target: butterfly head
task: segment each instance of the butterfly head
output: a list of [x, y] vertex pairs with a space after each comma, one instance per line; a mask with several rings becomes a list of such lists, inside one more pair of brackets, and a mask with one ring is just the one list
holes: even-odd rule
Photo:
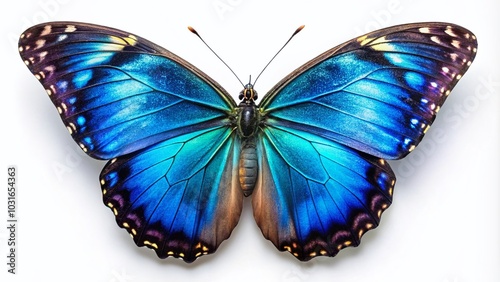
[[241, 91], [239, 95], [239, 99], [243, 102], [249, 103], [258, 99], [258, 96], [257, 91], [254, 90], [253, 85], [254, 84], [249, 83], [245, 85], [243, 90]]

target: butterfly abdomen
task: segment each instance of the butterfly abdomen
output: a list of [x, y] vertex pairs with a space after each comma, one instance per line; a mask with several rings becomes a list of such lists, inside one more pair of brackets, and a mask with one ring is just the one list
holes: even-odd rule
[[252, 137], [249, 139], [245, 139], [242, 149], [240, 153], [239, 164], [239, 182], [245, 196], [251, 195], [255, 186], [258, 174], [258, 168], [257, 155], [255, 141]]

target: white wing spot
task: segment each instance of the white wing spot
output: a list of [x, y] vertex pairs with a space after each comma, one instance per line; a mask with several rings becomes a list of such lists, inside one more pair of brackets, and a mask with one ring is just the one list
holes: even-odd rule
[[442, 71], [445, 73], [448, 73], [449, 72], [449, 68], [447, 67], [442, 67]]
[[44, 36], [51, 33], [51, 27], [52, 29], [51, 25], [46, 25], [42, 31], [40, 35], [40, 36]]
[[64, 112], [67, 112], [67, 107], [65, 103], [61, 103], [61, 106]]
[[387, 42], [387, 40], [385, 36], [381, 37], [380, 37], [373, 41], [372, 44], [376, 44], [383, 43]]
[[451, 26], [447, 26], [445, 32], [447, 34], [453, 37], [458, 37], [457, 34], [455, 34]]
[[[80, 143], [79, 145], [84, 152], [87, 152], [88, 151], [86, 147], [83, 143]], [[117, 213], [116, 211], [115, 216]]]
[[457, 80], [460, 80], [462, 77], [461, 73], [460, 75], [459, 73], [456, 77]]
[[419, 32], [422, 33], [427, 33], [425, 34], [430, 33], [430, 29], [427, 27], [421, 27], [423, 28], [419, 28]]
[[361, 238], [365, 231], [362, 229], [361, 228], [358, 232], [358, 238]]
[[66, 34], [61, 34], [60, 36], [59, 34], [57, 41], [59, 42], [64, 40], [69, 36]]
[[371, 39], [370, 39], [365, 35], [366, 36], [362, 36], [357, 39], [358, 43], [359, 41], [360, 46], [363, 46], [367, 44]]
[[40, 48], [43, 47], [46, 41], [45, 39], [40, 39], [36, 41], [35, 43], [36, 47], [35, 45], [35, 50]]
[[67, 25], [66, 29], [64, 31], [69, 33], [73, 32], [77, 30], [75, 26], [73, 25]]
[[40, 62], [43, 61], [48, 53], [47, 51], [43, 51], [45, 52], [41, 52], [39, 55]]
[[49, 72], [49, 75], [52, 75], [53, 74], [55, 70], [55, 66], [53, 65], [49, 65], [51, 66], [47, 66], [43, 69], [48, 72]]
[[441, 41], [438, 36], [432, 36], [431, 39], [432, 41], [438, 44], [442, 43], [441, 42]]
[[458, 49], [460, 49], [460, 41], [456, 40], [452, 40], [452, 41], [451, 45]]
[[151, 247], [155, 249], [158, 249], [158, 247], [156, 243], [152, 243], [146, 240], [145, 242], [144, 240], [144, 245], [150, 246]]
[[50, 88], [51, 91], [52, 89], [52, 93], [57, 93], [56, 89], [55, 89], [54, 85], [50, 85], [49, 89]]
[[124, 38], [123, 39], [125, 40], [127, 44], [132, 46], [136, 45], [137, 41], [137, 38], [133, 35], [128, 35], [128, 37]]

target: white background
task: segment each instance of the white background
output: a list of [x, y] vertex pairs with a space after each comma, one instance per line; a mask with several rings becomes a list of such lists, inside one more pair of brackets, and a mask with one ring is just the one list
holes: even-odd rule
[[[500, 76], [499, 65], [499, 3], [494, 1], [413, 1], [391, 0], [307, 1], [222, 0], [194, 1], [110, 1], [41, 0], [3, 2], [0, 16], [1, 110], [0, 182], [6, 187], [6, 167], [14, 163], [18, 170], [18, 275], [7, 274], [7, 267], [6, 190], [0, 193], [1, 228], [0, 233], [0, 281], [8, 281], [98, 281], [113, 282], [146, 281], [326, 281], [416, 281], [437, 282], [500, 281], [499, 109]], [[66, 20], [96, 23], [132, 32], [163, 46], [194, 64], [236, 95], [242, 88], [230, 73], [185, 26], [194, 26], [245, 82], [250, 74], [255, 77], [293, 31], [302, 23], [307, 26], [278, 57], [259, 80], [257, 88], [261, 96], [285, 75], [311, 58], [336, 45], [374, 29], [402, 23], [421, 21], [449, 21], [466, 27], [475, 33], [479, 41], [479, 51], [475, 62], [457, 86], [421, 145], [404, 160], [392, 163], [398, 178], [392, 207], [384, 214], [380, 227], [364, 236], [360, 247], [344, 249], [336, 258], [318, 258], [303, 264], [287, 253], [280, 253], [262, 236], [253, 219], [248, 198], [240, 222], [229, 240], [224, 242], [214, 255], [202, 257], [191, 265], [176, 259], [159, 260], [150, 249], [136, 247], [126, 231], [117, 227], [112, 213], [102, 204], [98, 176], [104, 163], [86, 157], [72, 141], [43, 89], [25, 67], [17, 52], [17, 38], [27, 26], [49, 20]]]

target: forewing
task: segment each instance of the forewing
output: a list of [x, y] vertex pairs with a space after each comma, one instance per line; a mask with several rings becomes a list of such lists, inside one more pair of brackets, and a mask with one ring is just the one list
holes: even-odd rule
[[468, 30], [459, 26], [445, 23], [418, 23], [392, 27], [376, 31], [347, 42], [324, 53], [293, 72], [274, 87], [264, 98], [259, 106], [263, 112], [264, 122], [308, 131], [366, 153], [386, 159], [402, 158], [417, 146], [434, 119], [449, 93], [471, 64], [477, 51], [477, 42], [475, 36]]
[[139, 150], [163, 140], [186, 133], [229, 123], [227, 116], [235, 106], [235, 102], [221, 87], [196, 68], [170, 52], [138, 36], [118, 30], [90, 24], [66, 22], [51, 22], [31, 27], [22, 34], [19, 43], [19, 49], [22, 59], [37, 79], [41, 82], [73, 138], [88, 155], [101, 159], [109, 159]]
[[160, 259], [172, 256], [181, 258], [190, 263], [200, 256], [214, 252], [223, 240], [227, 239], [238, 221], [241, 212], [243, 195], [238, 183], [237, 173], [240, 144], [234, 131], [227, 127], [201, 130], [170, 139], [140, 151], [109, 161], [101, 173], [101, 183], [104, 203], [115, 213], [117, 224], [129, 232], [138, 246], [146, 246], [155, 250]]
[[334, 256], [344, 247], [358, 245], [363, 234], [378, 225], [382, 213], [391, 203], [395, 177], [389, 166], [384, 160], [373, 157], [327, 139], [302, 131], [284, 127], [268, 127], [263, 130], [257, 149], [263, 154], [259, 157], [260, 171], [259, 179], [252, 200], [255, 219], [264, 236], [271, 241], [281, 251], [288, 251], [301, 260], [308, 260], [316, 256]]

